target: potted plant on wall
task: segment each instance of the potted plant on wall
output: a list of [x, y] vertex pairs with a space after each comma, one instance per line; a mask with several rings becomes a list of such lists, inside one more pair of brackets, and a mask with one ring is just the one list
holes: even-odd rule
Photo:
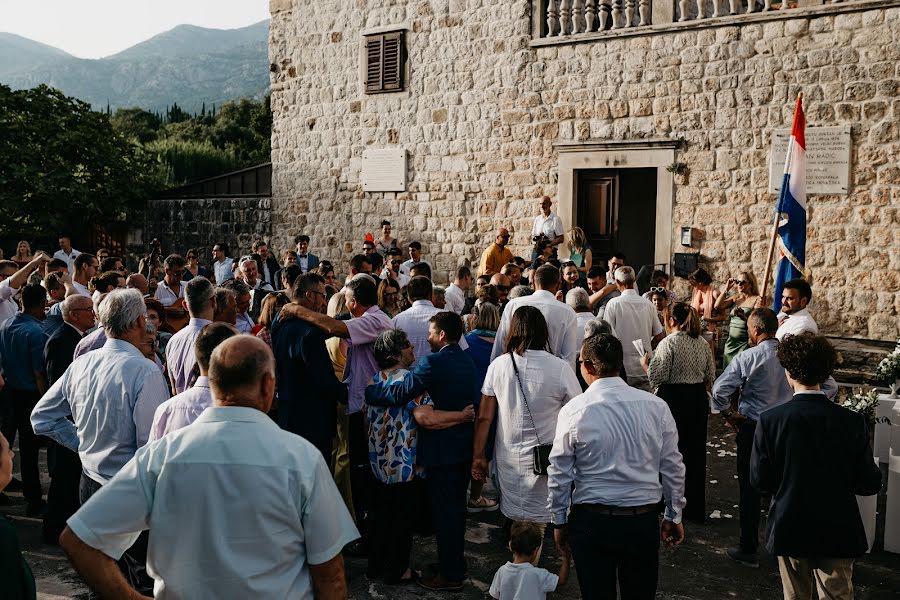
[[886, 383], [889, 387], [891, 392], [889, 398], [894, 399], [898, 398], [897, 391], [900, 386], [900, 339], [898, 339], [897, 346], [894, 351], [883, 358], [877, 367], [876, 376], [878, 380]]

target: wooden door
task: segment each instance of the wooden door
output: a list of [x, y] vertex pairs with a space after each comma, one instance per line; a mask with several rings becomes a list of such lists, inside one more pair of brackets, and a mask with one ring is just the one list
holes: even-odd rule
[[589, 244], [593, 248], [594, 263], [606, 256], [617, 247], [619, 178], [617, 171], [601, 171], [589, 170], [580, 172], [577, 181], [577, 225], [584, 230]]

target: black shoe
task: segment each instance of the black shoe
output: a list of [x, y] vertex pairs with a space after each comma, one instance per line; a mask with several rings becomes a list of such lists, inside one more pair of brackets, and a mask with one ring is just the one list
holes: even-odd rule
[[42, 499], [41, 501], [28, 503], [25, 514], [26, 514], [26, 517], [30, 517], [34, 518], [43, 516], [46, 510], [46, 504]]
[[726, 554], [734, 561], [742, 565], [753, 568], [758, 568], [759, 566], [758, 556], [756, 552], [748, 552], [744, 550], [739, 546], [734, 546], [726, 550]]
[[5, 488], [6, 491], [11, 492], [22, 492], [23, 488], [23, 485], [20, 479], [12, 478], [9, 484]]

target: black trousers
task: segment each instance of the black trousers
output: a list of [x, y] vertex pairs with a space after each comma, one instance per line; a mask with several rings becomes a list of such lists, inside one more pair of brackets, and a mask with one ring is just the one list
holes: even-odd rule
[[[146, 571], [146, 562], [149, 532], [143, 531], [136, 542], [129, 548], [117, 562], [118, 567], [133, 588], [142, 594], [153, 597], [153, 580]], [[101, 489], [102, 485], [92, 479], [82, 472], [80, 479], [79, 498], [82, 505], [93, 495]], [[98, 598], [96, 594], [92, 593], [90, 598]]]
[[2, 407], [2, 419], [0, 429], [11, 447], [18, 431], [19, 439], [19, 455], [24, 498], [30, 504], [40, 503], [42, 496], [38, 459], [40, 446], [38, 437], [34, 433], [30, 420], [31, 412], [41, 396], [37, 391], [16, 390], [11, 388], [3, 391], [0, 401]]
[[683, 514], [684, 519], [696, 522], [703, 522], [706, 515], [705, 503], [707, 426], [709, 406], [705, 385], [701, 383], [695, 384], [662, 384], [657, 393], [668, 404], [676, 424], [679, 439], [678, 448], [683, 457], [686, 472], [685, 477], [685, 496], [686, 504]]
[[372, 535], [370, 514], [372, 509], [370, 500], [373, 494], [373, 486], [376, 481], [372, 473], [369, 461], [368, 444], [367, 421], [365, 412], [359, 411], [348, 416], [348, 437], [350, 478], [352, 498], [357, 527], [362, 537], [363, 544], [367, 547]]
[[46, 541], [56, 541], [63, 530], [69, 517], [79, 508], [80, 504], [79, 492], [82, 467], [78, 453], [50, 440], [47, 451], [47, 460], [51, 481], [47, 497], [47, 509], [43, 521], [43, 534]]
[[613, 516], [591, 511], [577, 505], [572, 510], [569, 519], [570, 544], [578, 574], [578, 579], [582, 598], [594, 600], [617, 600], [616, 587], [617, 581], [622, 600], [654, 600], [656, 592], [658, 572], [659, 520], [655, 511], [633, 516]]
[[761, 495], [750, 483], [750, 472], [751, 454], [756, 426], [756, 421], [748, 421], [739, 426], [736, 438], [737, 446], [737, 470], [739, 486], [739, 504], [741, 533], [740, 540], [741, 549], [747, 552], [756, 552], [758, 547], [758, 531], [760, 519], [760, 505]]
[[471, 471], [471, 463], [467, 462], [448, 465], [426, 467], [426, 479], [438, 552], [440, 574], [450, 581], [463, 581], [466, 576], [466, 565], [464, 555], [464, 541], [466, 522], [467, 489]]
[[370, 541], [370, 551], [368, 557], [367, 575], [371, 578], [382, 577], [386, 583], [397, 583], [409, 567], [413, 536], [413, 531], [416, 519], [419, 479], [408, 482], [389, 484], [376, 481], [373, 485], [372, 512], [373, 510], [372, 529], [373, 535]]

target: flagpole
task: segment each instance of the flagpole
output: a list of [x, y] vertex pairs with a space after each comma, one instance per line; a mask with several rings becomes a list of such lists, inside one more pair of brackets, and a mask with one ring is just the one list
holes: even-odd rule
[[[772, 261], [777, 240], [779, 223], [786, 191], [783, 184], [780, 191], [770, 238], [770, 242], [768, 250], [762, 288], [760, 295], [760, 299], [764, 304], [770, 281], [772, 270]], [[788, 172], [792, 158], [790, 139], [789, 138], [788, 149], [786, 156], [784, 173]], [[802, 92], [799, 92], [797, 98], [797, 105], [802, 104]], [[794, 120], [797, 113], [795, 106]]]

